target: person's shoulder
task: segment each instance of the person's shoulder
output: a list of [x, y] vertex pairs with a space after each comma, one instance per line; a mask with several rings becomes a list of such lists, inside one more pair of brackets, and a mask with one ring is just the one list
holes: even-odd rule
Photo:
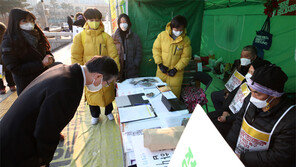
[[104, 32], [101, 33], [101, 34], [103, 37], [112, 38], [108, 33]]
[[76, 64], [69, 65], [61, 64], [57, 65], [51, 69], [52, 73], [56, 73], [57, 75], [55, 76], [57, 76], [54, 82], [59, 83], [59, 85], [63, 85], [64, 82], [68, 83], [70, 84], [66, 84], [69, 88], [74, 86], [75, 87], [74, 81], [77, 80], [78, 82], [82, 79], [83, 75], [82, 72], [81, 67], [79, 64], [75, 63]]
[[131, 33], [134, 38], [139, 38], [139, 35], [136, 33], [132, 31]]
[[183, 39], [185, 43], [189, 43], [188, 42], [190, 43], [191, 42], [189, 37], [190, 36], [186, 35], [185, 36]]
[[158, 34], [161, 35], [169, 35], [166, 31], [162, 31]]
[[240, 64], [240, 59], [235, 59], [234, 62], [234, 64]]

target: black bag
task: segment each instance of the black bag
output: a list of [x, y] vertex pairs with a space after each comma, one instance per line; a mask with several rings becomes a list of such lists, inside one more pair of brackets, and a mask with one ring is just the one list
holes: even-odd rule
[[257, 34], [253, 41], [253, 46], [254, 46], [259, 50], [266, 49], [264, 50], [269, 50], [271, 46], [272, 42], [272, 36], [273, 36], [270, 32], [270, 17], [267, 17], [267, 18], [264, 23], [260, 31], [256, 31], [256, 35]]

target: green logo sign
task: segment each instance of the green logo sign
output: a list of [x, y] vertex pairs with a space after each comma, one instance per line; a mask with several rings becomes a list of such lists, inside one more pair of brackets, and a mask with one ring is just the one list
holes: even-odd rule
[[195, 161], [192, 153], [190, 147], [188, 147], [188, 152], [186, 154], [184, 159], [182, 163], [182, 167], [196, 167], [196, 161]]

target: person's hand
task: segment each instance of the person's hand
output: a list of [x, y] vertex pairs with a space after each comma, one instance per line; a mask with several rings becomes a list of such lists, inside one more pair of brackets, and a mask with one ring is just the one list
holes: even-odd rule
[[39, 166], [42, 167], [46, 167], [46, 165], [41, 165], [43, 166]]
[[230, 116], [229, 112], [227, 111], [225, 111], [221, 114], [226, 117], [229, 116]]
[[42, 62], [45, 67], [51, 65], [54, 61], [53, 57], [52, 56], [48, 54], [49, 55], [46, 55], [42, 61]]
[[226, 116], [222, 116], [224, 115], [218, 117], [218, 121], [224, 123], [222, 122], [226, 122]]
[[177, 74], [177, 70], [178, 69], [174, 68], [168, 71], [168, 75], [172, 77], [175, 76], [176, 72]]
[[161, 64], [158, 65], [160, 70], [164, 73], [166, 74], [167, 73], [169, 68], [165, 66], [161, 63]]

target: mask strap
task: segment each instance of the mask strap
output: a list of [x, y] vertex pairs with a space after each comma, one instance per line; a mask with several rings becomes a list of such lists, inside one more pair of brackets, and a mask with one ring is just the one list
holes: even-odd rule
[[275, 99], [273, 99], [269, 102], [267, 102], [268, 100], [271, 96], [269, 96], [266, 100], [267, 105], [266, 108], [269, 112], [270, 107], [270, 103]]

